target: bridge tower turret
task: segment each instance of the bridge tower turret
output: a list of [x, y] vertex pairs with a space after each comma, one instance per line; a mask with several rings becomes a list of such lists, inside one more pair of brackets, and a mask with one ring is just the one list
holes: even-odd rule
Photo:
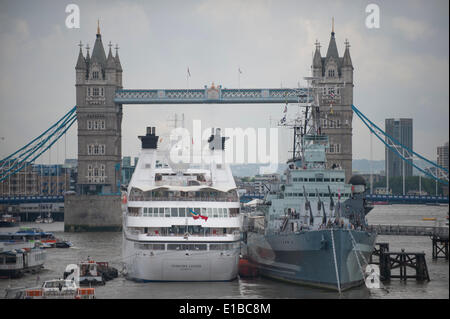
[[108, 57], [106, 57], [99, 26], [91, 57], [88, 51], [85, 59], [81, 51], [81, 47], [76, 67], [76, 88], [78, 131], [78, 185], [77, 192], [81, 194], [118, 193], [120, 189], [121, 139], [122, 106], [114, 103], [115, 90], [122, 88], [122, 69], [118, 60], [113, 56], [110, 42]]
[[345, 170], [347, 183], [352, 175], [352, 121], [353, 113], [352, 109], [353, 99], [353, 66], [351, 61], [348, 41], [345, 42], [346, 49], [343, 57], [339, 57], [334, 30], [334, 20], [328, 49], [325, 57], [320, 56], [320, 44], [316, 41], [316, 50], [313, 58], [312, 71], [313, 76], [319, 78], [317, 85], [319, 89], [319, 97], [321, 118], [320, 120], [322, 132], [328, 136], [330, 146], [327, 150], [327, 162], [329, 166], [336, 164]]

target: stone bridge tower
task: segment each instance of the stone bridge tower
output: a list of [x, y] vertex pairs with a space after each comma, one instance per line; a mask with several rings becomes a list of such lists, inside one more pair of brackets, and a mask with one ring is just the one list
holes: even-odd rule
[[329, 136], [329, 142], [330, 146], [327, 150], [327, 156], [328, 166], [337, 165], [345, 170], [346, 182], [348, 182], [352, 174], [352, 121], [353, 113], [352, 109], [353, 99], [353, 67], [350, 55], [348, 41], [345, 42], [345, 51], [343, 57], [339, 57], [337, 48], [333, 23], [331, 36], [326, 56], [322, 57], [320, 51], [320, 44], [316, 41], [316, 50], [313, 58], [312, 71], [313, 77], [318, 77], [319, 97], [321, 120], [321, 128], [323, 133]]
[[116, 46], [116, 52], [114, 57], [110, 42], [108, 56], [106, 56], [99, 27], [98, 25], [96, 37], [91, 56], [87, 45], [86, 57], [83, 55], [81, 44], [77, 62], [75, 67], [76, 73], [76, 95], [78, 134], [78, 174], [76, 195], [68, 196], [65, 207], [65, 229], [69, 231], [86, 230], [104, 230], [121, 229], [120, 197], [121, 163], [121, 137], [122, 105], [114, 103], [115, 91], [122, 88], [122, 69]]
[[78, 131], [78, 186], [77, 193], [82, 194], [107, 194], [118, 193], [120, 189], [121, 138], [122, 106], [114, 103], [115, 90], [122, 88], [122, 70], [117, 50], [115, 56], [113, 56], [110, 43], [108, 57], [106, 57], [99, 28], [98, 29], [91, 57], [88, 50], [85, 58], [82, 53], [81, 46], [76, 67], [76, 96]]

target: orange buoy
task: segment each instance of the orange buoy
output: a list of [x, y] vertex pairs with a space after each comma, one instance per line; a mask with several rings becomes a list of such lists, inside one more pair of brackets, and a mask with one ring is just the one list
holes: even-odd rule
[[239, 275], [242, 277], [254, 277], [258, 276], [259, 272], [257, 266], [250, 262], [246, 259], [240, 259], [238, 268], [239, 270]]

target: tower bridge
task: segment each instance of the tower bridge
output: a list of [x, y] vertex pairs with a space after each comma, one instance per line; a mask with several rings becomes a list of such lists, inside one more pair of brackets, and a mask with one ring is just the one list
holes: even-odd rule
[[[33, 162], [58, 140], [76, 120], [78, 125], [78, 173], [76, 194], [65, 196], [65, 231], [100, 230], [120, 230], [122, 225], [120, 191], [122, 148], [122, 127], [123, 105], [134, 104], [266, 104], [311, 103], [314, 97], [310, 88], [248, 88], [230, 89], [212, 84], [201, 89], [124, 89], [122, 82], [123, 70], [116, 45], [114, 55], [110, 41], [108, 55], [105, 52], [99, 26], [91, 55], [88, 44], [84, 54], [81, 43], [75, 68], [76, 106], [50, 129], [16, 152], [0, 161], [0, 182], [6, 181], [9, 177]], [[352, 122], [354, 111], [368, 127], [370, 131], [379, 137], [387, 135], [380, 129], [375, 127], [353, 104], [353, 65], [350, 55], [349, 42], [345, 40], [345, 51], [343, 56], [339, 56], [333, 27], [326, 55], [322, 56], [320, 43], [316, 41], [315, 50], [311, 67], [321, 114], [327, 114], [320, 121], [322, 133], [328, 136], [330, 145], [327, 155], [328, 165], [337, 164], [344, 169], [348, 181], [352, 173]]]

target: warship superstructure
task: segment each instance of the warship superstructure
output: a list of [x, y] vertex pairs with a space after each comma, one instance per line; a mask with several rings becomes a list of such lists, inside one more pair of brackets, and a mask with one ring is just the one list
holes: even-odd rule
[[257, 266], [261, 275], [280, 280], [332, 289], [341, 291], [362, 284], [364, 280], [364, 269], [375, 245], [376, 234], [367, 230], [366, 214], [373, 208], [365, 201], [366, 188], [364, 179], [358, 175], [352, 176], [347, 184], [345, 180], [345, 171], [336, 165], [327, 165], [326, 152], [328, 146], [328, 137], [321, 132], [320, 120], [324, 115], [318, 105], [318, 99], [314, 98], [315, 102], [299, 106], [302, 110], [292, 122], [283, 120], [284, 124], [294, 129], [294, 147], [292, 159], [288, 160], [288, 166], [281, 178], [280, 182], [269, 186], [263, 202], [258, 204], [254, 212], [246, 216], [247, 233], [246, 237], [248, 258], [250, 262]]

